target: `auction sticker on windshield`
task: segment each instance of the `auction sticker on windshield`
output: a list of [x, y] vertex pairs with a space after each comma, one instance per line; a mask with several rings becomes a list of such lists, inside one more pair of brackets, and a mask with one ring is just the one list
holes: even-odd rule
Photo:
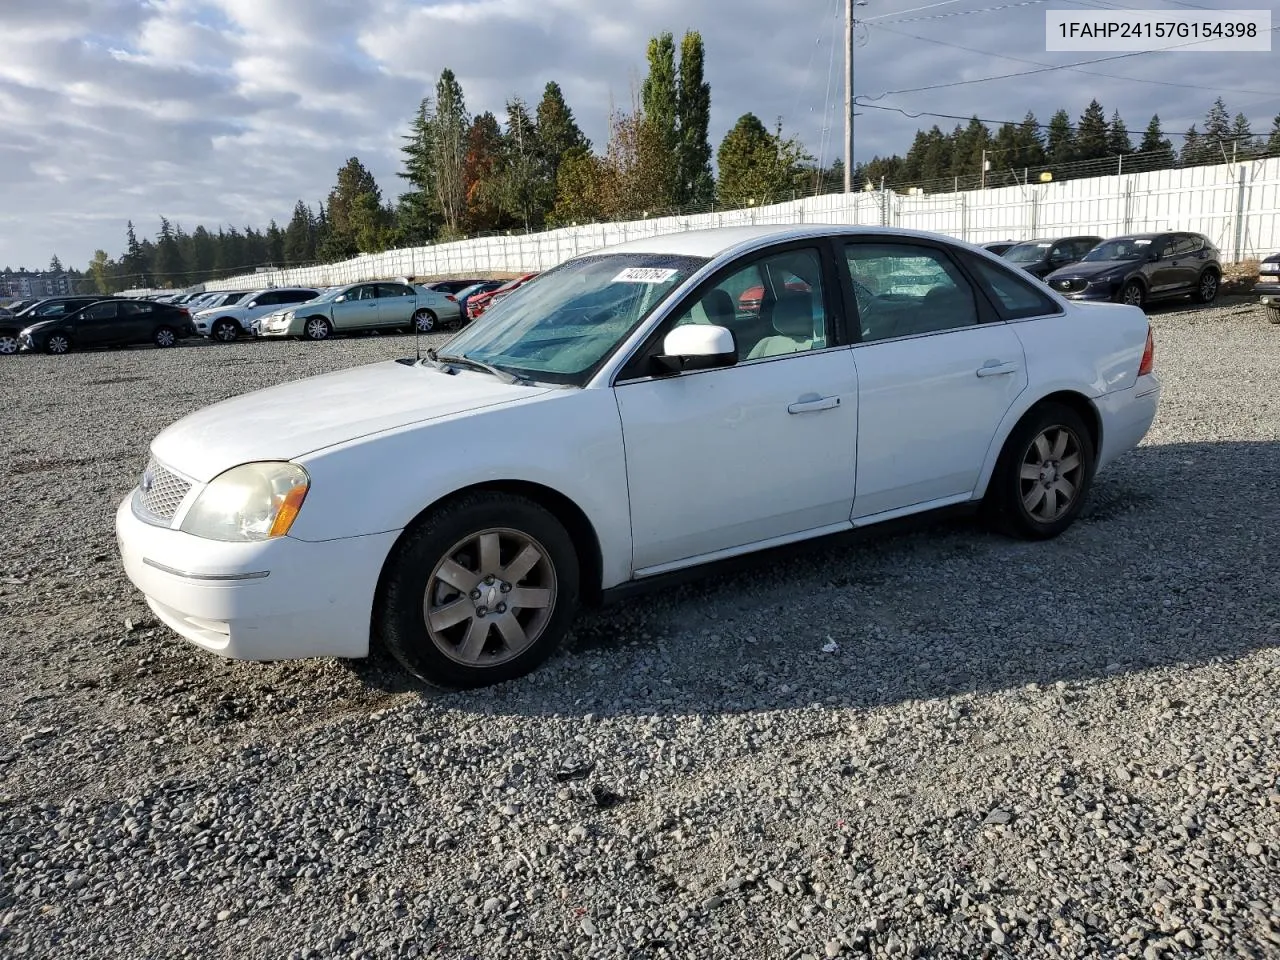
[[623, 270], [613, 278], [613, 282], [642, 283], [650, 284], [665, 283], [675, 276], [680, 271], [670, 268], [630, 267]]

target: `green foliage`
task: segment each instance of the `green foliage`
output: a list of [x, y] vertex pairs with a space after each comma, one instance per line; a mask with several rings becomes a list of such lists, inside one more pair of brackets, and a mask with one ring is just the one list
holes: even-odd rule
[[780, 126], [773, 132], [768, 131], [754, 114], [748, 113], [741, 116], [720, 144], [717, 156], [720, 175], [718, 189], [720, 204], [736, 206], [762, 205], [791, 199], [804, 189], [806, 162], [812, 160], [794, 138], [783, 139]]
[[657, 147], [653, 160], [658, 168], [654, 171], [655, 193], [648, 203], [654, 208], [664, 209], [678, 202], [679, 184], [678, 153], [680, 145], [678, 126], [679, 109], [678, 105], [679, 97], [676, 73], [673, 34], [666, 32], [650, 39], [647, 53], [649, 70], [641, 89], [641, 114], [649, 130], [647, 135]]
[[710, 100], [710, 84], [704, 79], [705, 51], [701, 34], [691, 31], [685, 34], [681, 42], [677, 96], [677, 134], [678, 138], [676, 186], [676, 200], [678, 204], [699, 206], [713, 203], [715, 195], [715, 184], [711, 166], [712, 150], [709, 138]]

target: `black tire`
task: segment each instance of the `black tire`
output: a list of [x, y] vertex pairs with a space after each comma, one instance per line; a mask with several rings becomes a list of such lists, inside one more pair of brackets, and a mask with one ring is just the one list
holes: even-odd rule
[[72, 346], [70, 337], [66, 334], [62, 333], [54, 333], [48, 335], [43, 344], [43, 349], [45, 353], [56, 355], [62, 355], [70, 352]]
[[229, 343], [237, 340], [241, 332], [241, 327], [235, 320], [228, 318], [220, 318], [211, 325], [209, 338], [217, 342]]
[[1141, 282], [1136, 280], [1130, 280], [1123, 287], [1120, 293], [1120, 302], [1140, 307], [1144, 305], [1146, 297], [1146, 292]]
[[330, 339], [332, 333], [332, 324], [324, 317], [309, 317], [304, 322], [304, 339], [315, 341]]
[[434, 330], [438, 322], [437, 316], [433, 311], [423, 308], [414, 312], [412, 319], [412, 329], [418, 333], [429, 333]]
[[154, 344], [160, 348], [170, 348], [176, 345], [178, 338], [176, 331], [172, 327], [166, 326], [161, 326], [154, 331], [152, 339]]
[[[1084, 421], [1073, 408], [1051, 401], [1039, 404], [1027, 413], [1010, 434], [998, 460], [987, 491], [986, 507], [996, 526], [1013, 535], [1024, 539], [1041, 540], [1058, 536], [1073, 523], [1087, 498], [1092, 483], [1096, 460], [1092, 437]], [[1023, 476], [1023, 467], [1033, 470], [1041, 456], [1037, 444], [1038, 437], [1057, 437], [1056, 431], [1067, 431], [1067, 447], [1060, 459], [1047, 458], [1053, 470], [1042, 470], [1038, 479]], [[1045, 516], [1049, 506], [1049, 487], [1055, 504], [1061, 493], [1060, 479], [1075, 489], [1068, 505], [1052, 517]], [[1028, 507], [1028, 498], [1033, 500], [1043, 482], [1044, 490], [1034, 508]], [[1058, 465], [1070, 463], [1073, 455], [1078, 456], [1079, 464], [1059, 471]]]
[[[533, 501], [517, 495], [482, 492], [464, 495], [429, 513], [408, 530], [388, 559], [375, 608], [374, 633], [394, 657], [410, 672], [431, 685], [445, 689], [470, 689], [507, 681], [531, 672], [551, 655], [571, 626], [578, 603], [580, 575], [576, 550], [566, 529], [549, 511]], [[507, 643], [502, 629], [489, 626], [483, 616], [505, 612], [499, 606], [490, 611], [479, 605], [487, 598], [457, 594], [450, 599], [448, 586], [434, 576], [439, 566], [451, 557], [462, 557], [464, 565], [469, 562], [463, 551], [451, 552], [479, 533], [502, 529], [515, 538], [502, 555], [511, 566], [521, 536], [542, 551], [538, 567], [511, 581], [516, 588], [545, 587], [550, 599], [546, 615], [512, 606], [510, 618], [528, 615], [527, 625], [543, 620], [530, 644], [506, 659], [500, 658]], [[483, 623], [483, 651], [495, 662], [484, 666], [465, 663], [443, 652], [449, 636], [437, 643], [428, 627], [423, 605], [432, 599], [427, 590], [433, 585], [446, 593], [444, 603], [461, 602], [467, 610], [465, 619], [437, 632], [460, 637], [474, 621]], [[460, 654], [464, 642], [460, 638], [453, 653]], [[473, 566], [483, 570], [483, 564], [473, 557]], [[502, 600], [497, 593], [487, 601]]]
[[1267, 309], [1268, 321], [1272, 324], [1280, 324], [1280, 307], [1272, 306]]
[[1220, 285], [1220, 278], [1218, 272], [1212, 268], [1204, 270], [1198, 279], [1193, 299], [1202, 304], [1212, 304], [1218, 295]]

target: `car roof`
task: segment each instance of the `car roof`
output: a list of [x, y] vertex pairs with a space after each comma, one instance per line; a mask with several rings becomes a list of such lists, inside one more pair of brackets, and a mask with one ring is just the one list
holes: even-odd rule
[[945, 239], [952, 243], [964, 243], [950, 238], [941, 238], [936, 233], [902, 228], [816, 223], [801, 225], [761, 225], [712, 228], [659, 235], [626, 242], [596, 250], [595, 254], [628, 253], [651, 253], [712, 258], [766, 244], [831, 236], [857, 236], [861, 235], [892, 236], [933, 241]]

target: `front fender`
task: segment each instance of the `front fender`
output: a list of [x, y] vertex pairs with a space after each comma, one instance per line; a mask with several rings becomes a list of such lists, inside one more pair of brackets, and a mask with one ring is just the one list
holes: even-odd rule
[[549, 488], [576, 504], [594, 528], [602, 552], [604, 588], [630, 579], [631, 529], [621, 423], [612, 389], [563, 389], [516, 403], [496, 406], [389, 431], [312, 453], [298, 459], [312, 477], [311, 488], [290, 535], [305, 540], [324, 540], [402, 530], [429, 507], [459, 490], [488, 483], [527, 482]]

